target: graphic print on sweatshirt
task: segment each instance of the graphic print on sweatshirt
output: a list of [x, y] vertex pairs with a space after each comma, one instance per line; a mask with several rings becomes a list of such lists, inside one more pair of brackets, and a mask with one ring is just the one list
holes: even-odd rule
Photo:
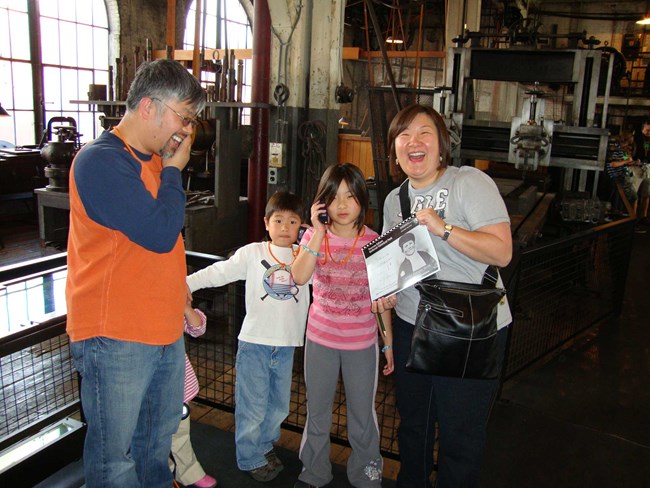
[[260, 300], [264, 300], [269, 296], [274, 299], [279, 300], [288, 300], [292, 298], [298, 303], [297, 295], [300, 290], [294, 281], [291, 272], [291, 267], [287, 265], [281, 264], [270, 265], [265, 259], [260, 262], [266, 269], [263, 278], [263, 285], [266, 295], [262, 296]]
[[442, 220], [446, 219], [447, 200], [449, 195], [449, 188], [441, 188], [433, 194], [416, 195], [413, 199], [413, 203], [411, 209], [411, 213], [414, 214], [420, 210], [427, 208], [432, 208]]

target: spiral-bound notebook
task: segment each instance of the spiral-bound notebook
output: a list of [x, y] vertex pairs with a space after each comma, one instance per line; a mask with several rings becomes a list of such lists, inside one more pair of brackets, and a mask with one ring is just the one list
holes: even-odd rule
[[366, 264], [368, 275], [371, 298], [374, 300], [394, 294], [439, 271], [440, 267], [438, 257], [426, 226], [420, 225], [414, 216], [403, 221], [362, 248], [363, 254]]

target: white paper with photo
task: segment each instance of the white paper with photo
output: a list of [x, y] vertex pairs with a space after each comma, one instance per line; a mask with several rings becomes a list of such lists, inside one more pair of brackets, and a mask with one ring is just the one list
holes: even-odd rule
[[404, 289], [438, 272], [440, 268], [438, 257], [426, 226], [420, 225], [415, 217], [405, 220], [363, 247], [363, 253], [367, 268], [371, 298], [373, 300], [391, 295]]

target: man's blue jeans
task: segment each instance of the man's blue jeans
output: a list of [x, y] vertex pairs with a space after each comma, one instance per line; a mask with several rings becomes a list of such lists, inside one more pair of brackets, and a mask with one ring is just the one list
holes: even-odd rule
[[239, 341], [236, 361], [235, 416], [235, 435], [237, 463], [240, 470], [249, 471], [267, 465], [265, 454], [273, 449], [273, 444], [279, 440], [281, 424], [289, 413], [294, 347], [289, 345], [283, 347], [262, 345]]
[[182, 336], [175, 343], [165, 346], [155, 346], [100, 337], [70, 343], [76, 367], [82, 378], [81, 391], [82, 407], [88, 427], [84, 447], [84, 462], [85, 484], [86, 488], [105, 487], [125, 487], [168, 488], [172, 486], [172, 476], [168, 463], [172, 435], [178, 428], [182, 411], [184, 375], [184, 341]]

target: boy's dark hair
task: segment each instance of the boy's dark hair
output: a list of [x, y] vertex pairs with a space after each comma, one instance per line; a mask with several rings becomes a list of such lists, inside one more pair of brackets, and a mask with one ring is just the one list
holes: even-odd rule
[[269, 219], [275, 211], [292, 211], [300, 217], [301, 222], [305, 219], [303, 218], [304, 212], [304, 205], [301, 198], [296, 194], [286, 191], [277, 191], [268, 200], [265, 210], [265, 218]]
[[364, 224], [369, 205], [369, 196], [364, 175], [358, 167], [350, 163], [342, 163], [328, 166], [321, 177], [314, 201], [314, 203], [321, 201], [327, 206], [333, 201], [335, 197], [341, 182], [345, 181], [350, 191], [359, 205], [361, 210], [359, 215], [355, 222], [355, 227], [360, 230]]

